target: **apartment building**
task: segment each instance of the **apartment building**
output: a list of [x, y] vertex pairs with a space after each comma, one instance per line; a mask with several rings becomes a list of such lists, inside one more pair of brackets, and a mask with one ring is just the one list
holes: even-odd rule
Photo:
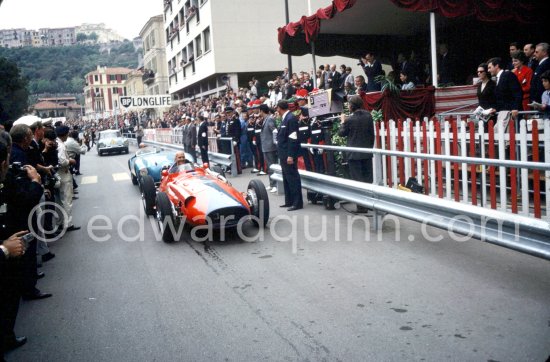
[[25, 35], [26, 29], [19, 28], [17, 29], [4, 29], [0, 30], [0, 46], [2, 47], [9, 48], [24, 47]]
[[[145, 94], [150, 95], [164, 95], [169, 93], [168, 80], [168, 68], [166, 58], [166, 38], [164, 34], [164, 20], [162, 15], [157, 15], [149, 19], [140, 32], [140, 37], [143, 41], [143, 62], [144, 68], [143, 81]], [[155, 109], [154, 113], [160, 115], [163, 109]]]
[[76, 44], [76, 27], [68, 27], [66, 28], [43, 28], [39, 29], [40, 37], [42, 40], [42, 46], [65, 46], [72, 45]]
[[[97, 69], [86, 74], [84, 91], [85, 101], [85, 111], [86, 115], [94, 117], [107, 117], [113, 114], [115, 110], [120, 113], [120, 108], [119, 97], [129, 95], [140, 95], [131, 92], [143, 92], [143, 85], [136, 84], [142, 81], [142, 73], [137, 74], [132, 69], [119, 67], [117, 68], [111, 68], [98, 66]], [[127, 89], [129, 85], [132, 89]], [[131, 80], [130, 84], [127, 82]]]
[[[285, 24], [285, 2], [268, 0], [241, 0], [237, 2], [218, 0], [163, 0], [164, 34], [167, 43], [166, 51], [169, 79], [169, 90], [175, 100], [183, 100], [193, 97], [201, 97], [225, 91], [228, 85], [234, 89], [247, 85], [252, 76], [262, 80], [273, 79], [275, 75], [279, 75], [287, 64], [287, 56], [280, 53], [277, 38], [277, 28]], [[307, 1], [289, 1], [289, 12], [291, 16], [298, 17], [308, 12]], [[312, 70], [312, 56], [293, 57], [293, 70]], [[330, 63], [355, 65], [356, 60], [340, 57], [324, 58], [318, 57], [318, 64]], [[330, 5], [329, 0], [311, 0], [313, 10]]]

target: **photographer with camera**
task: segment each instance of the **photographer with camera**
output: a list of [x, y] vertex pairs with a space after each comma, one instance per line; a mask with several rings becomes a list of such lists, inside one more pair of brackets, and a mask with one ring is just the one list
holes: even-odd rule
[[[14, 328], [19, 306], [20, 299], [28, 278], [29, 265], [34, 261], [34, 270], [32, 276], [35, 277], [36, 271], [36, 243], [34, 243], [34, 254], [31, 248], [27, 254], [25, 250], [31, 247], [33, 236], [27, 232], [28, 215], [23, 215], [22, 209], [28, 207], [39, 200], [42, 193], [42, 186], [30, 180], [39, 181], [40, 177], [32, 167], [21, 168], [17, 163], [10, 168], [9, 163], [11, 147], [11, 137], [6, 131], [0, 131], [0, 200], [1, 210], [0, 215], [2, 227], [0, 231], [0, 282], [0, 357], [6, 351], [19, 347], [26, 343], [26, 337], [15, 337]], [[29, 126], [20, 130], [24, 137]], [[16, 153], [21, 150], [18, 144]]]
[[[54, 170], [52, 165], [46, 165], [41, 151], [42, 147], [42, 141], [44, 137], [45, 129], [41, 121], [38, 121], [33, 123], [30, 127], [33, 134], [33, 139], [27, 151], [27, 155], [29, 163], [32, 166], [39, 172], [44, 186], [44, 201], [49, 202], [54, 202], [54, 197], [53, 190], [47, 187], [51, 182], [55, 182], [53, 176]], [[41, 237], [37, 242], [37, 252], [41, 257], [41, 261], [44, 262], [48, 261], [54, 257], [55, 255], [51, 253], [47, 244]], [[41, 231], [51, 230], [44, 228], [44, 224], [40, 225], [41, 236], [44, 236]], [[38, 272], [37, 277], [41, 278], [45, 275], [41, 272]], [[37, 222], [43, 223], [44, 219]]]
[[[30, 163], [28, 156], [33, 139], [33, 135], [29, 125], [19, 124], [12, 127], [10, 134], [12, 142], [10, 157], [10, 167], [4, 185], [4, 201], [7, 205], [6, 226], [9, 235], [21, 230], [38, 231], [37, 216], [30, 214], [39, 203], [44, 194], [41, 177], [37, 171]], [[20, 260], [21, 268], [22, 293], [24, 299], [30, 300], [48, 298], [51, 294], [41, 292], [36, 288], [37, 276], [37, 244], [36, 235], [33, 234], [34, 238], [30, 243], [25, 254]]]

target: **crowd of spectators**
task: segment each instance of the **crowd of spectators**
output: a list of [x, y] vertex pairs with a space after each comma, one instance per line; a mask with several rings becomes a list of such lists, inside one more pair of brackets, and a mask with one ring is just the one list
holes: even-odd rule
[[8, 129], [0, 129], [0, 302], [0, 358], [6, 351], [17, 348], [26, 343], [26, 337], [15, 335], [15, 326], [20, 300], [38, 300], [52, 297], [51, 293], [42, 292], [37, 286], [37, 281], [45, 276], [38, 267], [54, 258], [55, 254], [50, 251], [53, 242], [63, 237], [65, 233], [81, 229], [72, 222], [73, 200], [77, 199], [78, 188], [74, 176], [80, 174], [79, 156], [87, 151], [79, 139], [79, 130], [60, 124], [43, 124], [40, 120], [30, 124], [16, 123]]

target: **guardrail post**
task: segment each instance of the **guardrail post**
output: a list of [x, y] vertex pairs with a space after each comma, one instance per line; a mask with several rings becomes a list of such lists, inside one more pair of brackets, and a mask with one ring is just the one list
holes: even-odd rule
[[[372, 159], [373, 165], [373, 184], [379, 186], [383, 186], [383, 156], [379, 154], [374, 154]], [[373, 211], [373, 221], [371, 224], [371, 230], [376, 231], [381, 231], [382, 227], [382, 220], [385, 215], [385, 213], [375, 209]]]
[[237, 164], [236, 155], [234, 151], [233, 142], [231, 138], [227, 139], [226, 138], [225, 142], [229, 142], [229, 147], [231, 151], [231, 173], [232, 177], [236, 177], [238, 174]]

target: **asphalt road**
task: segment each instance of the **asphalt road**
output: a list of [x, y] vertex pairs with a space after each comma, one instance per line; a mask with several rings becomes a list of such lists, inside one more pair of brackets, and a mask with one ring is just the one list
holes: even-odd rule
[[[236, 232], [226, 236], [227, 241], [193, 242], [186, 233], [179, 242], [168, 244], [158, 241], [158, 229], [143, 214], [138, 191], [129, 178], [126, 155], [98, 156], [93, 151], [83, 157], [79, 200], [75, 200], [74, 219], [83, 229], [67, 234], [50, 247], [57, 256], [42, 267], [47, 276], [38, 283], [42, 291], [53, 293], [53, 298], [22, 303], [16, 327], [17, 334], [28, 336], [29, 343], [6, 356], [7, 361], [434, 361], [450, 360], [471, 361], [544, 361], [550, 354], [550, 263], [542, 260], [475, 240], [455, 241], [443, 231], [431, 228], [424, 230], [418, 224], [401, 219], [388, 222], [380, 234], [365, 231], [364, 219], [348, 225], [350, 214], [343, 209], [326, 212], [321, 206], [309, 205], [294, 214], [278, 207], [284, 201], [282, 196], [270, 195], [272, 224], [257, 241], [243, 241]], [[243, 191], [252, 175], [246, 169], [243, 175], [229, 181]], [[250, 236], [259, 230], [248, 224], [245, 232]], [[441, 242], [426, 241], [426, 234], [431, 238], [442, 236]], [[88, 232], [88, 225], [95, 225], [96, 229]]]

